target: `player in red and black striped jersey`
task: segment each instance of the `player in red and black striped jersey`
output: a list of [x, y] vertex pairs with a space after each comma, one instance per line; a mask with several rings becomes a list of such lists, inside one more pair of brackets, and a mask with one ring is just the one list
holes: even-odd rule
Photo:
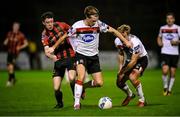
[[63, 78], [65, 73], [65, 69], [69, 70], [68, 71], [68, 74], [72, 91], [73, 93], [74, 91], [74, 87], [75, 83], [74, 80], [76, 76], [76, 73], [74, 65], [74, 61], [75, 53], [70, 43], [69, 38], [65, 38], [63, 41], [63, 43], [56, 48], [52, 54], [49, 50], [50, 46], [51, 47], [55, 44], [57, 40], [61, 37], [69, 30], [70, 26], [67, 24], [63, 22], [54, 22], [53, 13], [51, 12], [46, 12], [40, 17], [42, 18], [42, 22], [44, 26], [45, 27], [43, 32], [42, 33], [42, 41], [44, 48], [45, 55], [51, 59], [55, 62], [54, 66], [53, 81], [55, 95], [57, 103], [58, 104], [54, 107], [57, 108], [62, 108], [63, 106], [63, 100], [62, 102], [63, 95], [61, 91], [60, 90], [61, 82]]
[[21, 23], [15, 22], [13, 24], [12, 31], [9, 31], [6, 38], [4, 42], [4, 45], [7, 46], [8, 55], [7, 58], [7, 67], [9, 75], [9, 80], [8, 78], [7, 86], [11, 86], [14, 85], [15, 81], [16, 81], [15, 76], [14, 70], [15, 62], [16, 59], [20, 51], [21, 50], [25, 48], [28, 44], [27, 40], [24, 35], [20, 30], [19, 32], [20, 24]]

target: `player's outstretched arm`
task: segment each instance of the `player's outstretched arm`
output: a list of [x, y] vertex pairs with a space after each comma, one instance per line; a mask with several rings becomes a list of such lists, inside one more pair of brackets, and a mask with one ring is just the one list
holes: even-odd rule
[[124, 38], [120, 32], [119, 32], [115, 29], [109, 26], [109, 28], [108, 32], [112, 33], [116, 36], [121, 40], [122, 40], [127, 47], [130, 48], [132, 47], [132, 43]]
[[132, 69], [135, 64], [136, 64], [139, 57], [139, 53], [135, 54], [133, 54], [130, 61], [127, 66], [122, 69], [121, 72], [121, 73], [125, 73], [131, 69], [131, 67]]
[[64, 34], [64, 35], [59, 38], [53, 46], [48, 49], [49, 52], [52, 53], [53, 53], [56, 48], [68, 37], [67, 33]]
[[158, 36], [157, 38], [157, 42], [158, 46], [162, 47], [163, 46], [162, 39], [162, 38]]

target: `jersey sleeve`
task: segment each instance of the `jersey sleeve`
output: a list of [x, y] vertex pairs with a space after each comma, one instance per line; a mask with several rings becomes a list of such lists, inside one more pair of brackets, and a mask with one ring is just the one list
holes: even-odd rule
[[56, 22], [61, 26], [62, 26], [65, 31], [67, 32], [70, 28], [70, 27], [67, 23], [63, 22], [59, 23], [61, 22]]
[[108, 31], [109, 27], [106, 23], [102, 22], [99, 20], [98, 21], [98, 25], [100, 29], [100, 32], [102, 32], [106, 33]]
[[123, 44], [119, 38], [116, 38], [114, 41], [115, 46], [123, 46]]
[[76, 26], [75, 25], [71, 25], [73, 26], [69, 28], [68, 32], [68, 36], [71, 38], [75, 38], [77, 34], [76, 33]]
[[49, 46], [49, 39], [47, 35], [46, 36], [45, 31], [43, 31], [42, 34], [41, 41], [44, 47], [45, 46]]

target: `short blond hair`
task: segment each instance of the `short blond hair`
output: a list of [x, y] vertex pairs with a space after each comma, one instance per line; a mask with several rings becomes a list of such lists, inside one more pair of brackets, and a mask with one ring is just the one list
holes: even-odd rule
[[121, 33], [122, 33], [126, 31], [129, 35], [130, 34], [131, 28], [129, 25], [125, 24], [122, 25], [116, 29]]
[[84, 14], [86, 17], [90, 17], [90, 15], [97, 14], [99, 15], [99, 11], [96, 7], [92, 6], [87, 6], [84, 10]]

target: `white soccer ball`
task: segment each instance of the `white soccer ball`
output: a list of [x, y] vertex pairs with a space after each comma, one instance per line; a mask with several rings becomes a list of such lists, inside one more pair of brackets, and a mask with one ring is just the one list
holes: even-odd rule
[[104, 97], [100, 98], [98, 105], [100, 109], [108, 109], [112, 108], [112, 100], [108, 97]]

